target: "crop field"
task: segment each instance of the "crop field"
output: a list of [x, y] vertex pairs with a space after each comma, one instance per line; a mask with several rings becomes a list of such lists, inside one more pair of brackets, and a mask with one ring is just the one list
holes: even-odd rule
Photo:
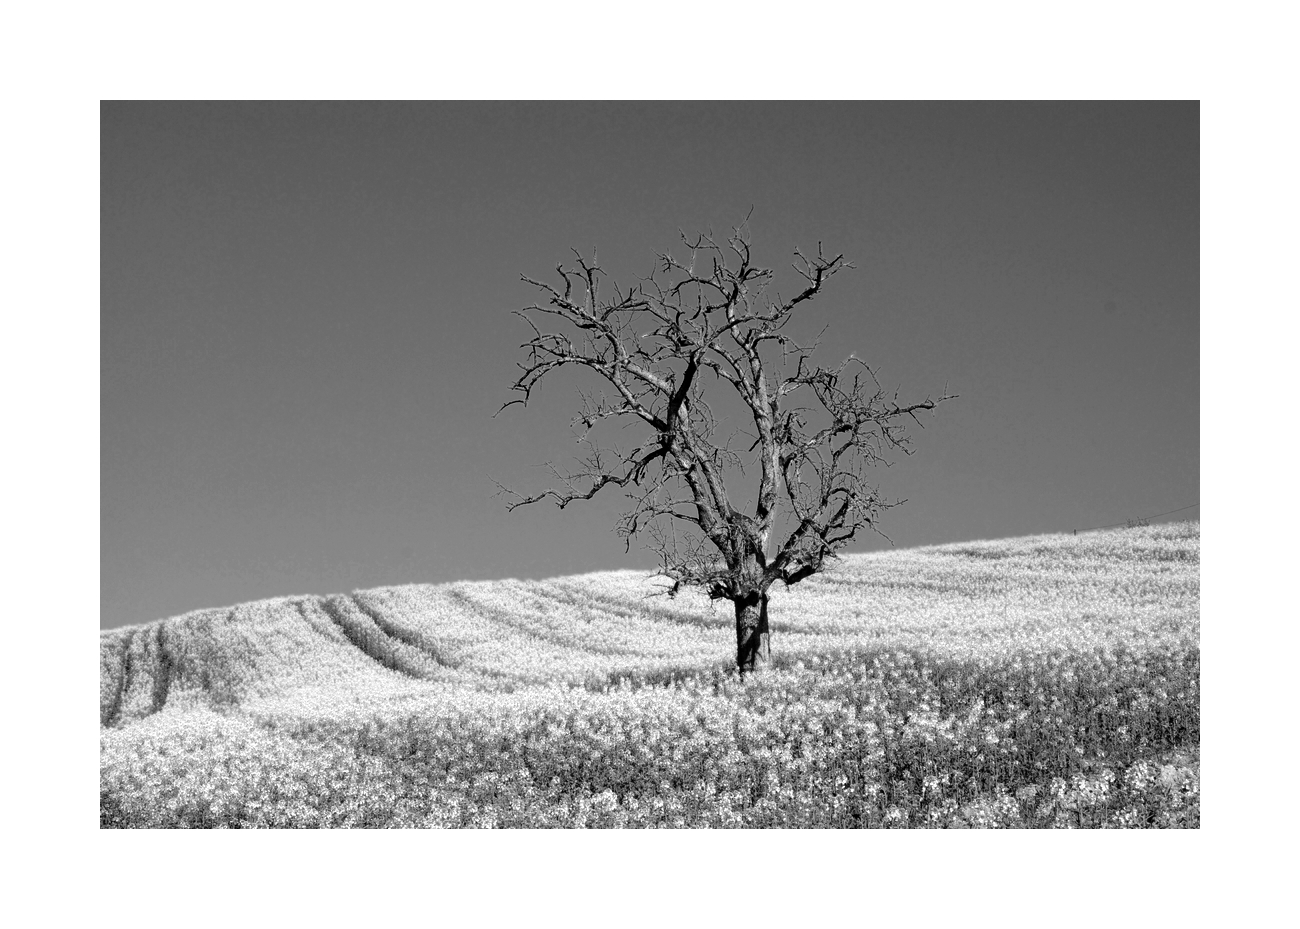
[[553, 579], [387, 587], [341, 595], [282, 597], [101, 632], [101, 827], [956, 827], [1069, 828], [1198, 827], [1200, 694], [1199, 523], [1185, 522], [1075, 536], [1052, 535], [844, 556], [824, 574], [771, 593], [772, 663], [743, 684], [735, 677], [734, 611], [697, 593], [655, 597], [662, 583], [634, 570]]

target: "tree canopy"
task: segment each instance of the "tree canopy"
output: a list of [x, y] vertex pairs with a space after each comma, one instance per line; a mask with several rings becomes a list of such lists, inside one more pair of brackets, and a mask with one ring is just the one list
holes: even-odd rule
[[[519, 396], [502, 406], [526, 405], [538, 383], [562, 367], [589, 369], [601, 391], [581, 393], [581, 408], [572, 421], [588, 451], [572, 469], [549, 465], [555, 484], [528, 496], [504, 488], [510, 509], [549, 500], [562, 508], [614, 486], [630, 501], [616, 528], [628, 545], [639, 536], [657, 553], [672, 594], [687, 584], [736, 602], [738, 614], [778, 580], [791, 585], [813, 574], [865, 528], [878, 532], [881, 512], [904, 501], [887, 501], [868, 477], [872, 465], [889, 462], [890, 452], [911, 453], [908, 425], [923, 425], [917, 414], [955, 397], [947, 392], [906, 403], [880, 385], [876, 370], [854, 355], [829, 368], [812, 360], [821, 338], [800, 344], [786, 328], [833, 277], [854, 266], [839, 255], [794, 251], [797, 291], [784, 298], [774, 287], [775, 271], [754, 263], [747, 220], [720, 242], [709, 234], [681, 235], [682, 256], [659, 252], [653, 273], [624, 290], [596, 261], [575, 251], [574, 265], [559, 264], [554, 283], [523, 276], [541, 299], [514, 312], [531, 327], [519, 378], [510, 386]], [[634, 445], [601, 444], [594, 432], [603, 423], [640, 425]], [[741, 403], [740, 423], [718, 413], [725, 394]], [[756, 489], [743, 483], [749, 467], [758, 470]]]

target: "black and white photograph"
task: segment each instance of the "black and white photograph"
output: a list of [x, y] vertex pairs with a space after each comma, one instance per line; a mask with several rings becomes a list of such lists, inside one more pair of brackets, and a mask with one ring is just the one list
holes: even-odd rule
[[[1293, 610], [1286, 593], [1293, 294], [1286, 289], [1295, 205], [1276, 15], [1209, 22], [1155, 3], [1028, 15], [1033, 6], [913, 10], [687, 7], [373, 11], [236, 4], [219, 15], [132, 5], [82, 21], [42, 91], [16, 100], [10, 264], [25, 281], [11, 333], [16, 582], [11, 659], [20, 667], [16, 847], [27, 849], [18, 922], [139, 921], [141, 904], [105, 905], [130, 868], [152, 869], [153, 909], [215, 924], [556, 923], [1039, 925], [1282, 922], [1287, 805], [1271, 788], [1290, 767], [1282, 719]], [[35, 11], [24, 15], [28, 61], [54, 36]], [[97, 653], [100, 726], [91, 734], [89, 701]]]
[[1197, 102], [351, 102], [104, 102], [102, 110], [102, 332], [101, 825], [105, 827], [776, 828], [1196, 828], [1200, 822], [1198, 112]]

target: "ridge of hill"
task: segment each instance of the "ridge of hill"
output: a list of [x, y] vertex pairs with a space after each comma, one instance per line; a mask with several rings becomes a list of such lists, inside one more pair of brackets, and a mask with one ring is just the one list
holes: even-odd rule
[[[731, 669], [734, 619], [730, 609], [690, 590], [671, 600], [657, 595], [663, 580], [625, 569], [527, 582], [511, 580], [389, 586], [343, 594], [277, 597], [101, 631], [101, 726], [120, 728], [155, 714], [201, 709], [225, 712], [267, 707], [278, 702], [311, 703], [317, 711], [428, 694], [507, 692], [542, 684], [607, 688], [620, 682], [653, 683]], [[1038, 653], [1065, 648], [1134, 647], [1175, 634], [1193, 643], [1199, 640], [1199, 522], [1184, 522], [1084, 535], [1042, 535], [844, 556], [827, 571], [790, 588], [772, 588], [773, 661], [779, 665], [828, 654], [900, 650], [973, 657], [1007, 649]]]

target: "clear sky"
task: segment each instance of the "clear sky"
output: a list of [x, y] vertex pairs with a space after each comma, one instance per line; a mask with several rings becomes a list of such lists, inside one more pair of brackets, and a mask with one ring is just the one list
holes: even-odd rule
[[[529, 409], [502, 412], [527, 328], [509, 312], [534, 299], [519, 275], [544, 276], [574, 248], [599, 248], [601, 263], [622, 284], [650, 271], [654, 251], [674, 246], [678, 229], [725, 231], [749, 211], [757, 259], [788, 274], [790, 252], [822, 243], [857, 263], [808, 307], [802, 336], [828, 328], [830, 355], [859, 354], [906, 396], [949, 388], [960, 395], [914, 433], [917, 454], [877, 473], [883, 492], [910, 502], [887, 513], [882, 527], [899, 547], [1067, 530], [1164, 512], [1199, 501], [1199, 109], [1196, 103], [597, 103], [276, 104], [104, 103], [101, 113], [101, 627], [271, 596], [332, 592], [400, 583], [556, 575], [653, 564], [647, 551], [624, 552], [612, 531], [620, 500], [506, 512], [492, 479], [528, 490], [542, 486], [546, 459], [567, 460], [577, 449], [568, 428], [581, 380], [544, 386]], [[871, 536], [850, 551], [884, 546]]]

